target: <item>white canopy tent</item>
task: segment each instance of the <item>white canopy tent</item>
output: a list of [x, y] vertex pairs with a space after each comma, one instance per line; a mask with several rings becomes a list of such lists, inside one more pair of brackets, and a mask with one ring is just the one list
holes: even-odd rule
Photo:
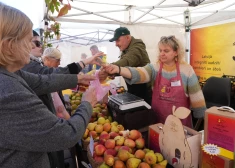
[[[60, 40], [52, 39], [50, 42], [55, 46], [59, 45], [62, 51], [65, 52], [66, 58], [62, 61], [62, 65], [65, 65], [70, 62], [79, 60], [81, 53], [85, 52], [90, 56], [89, 45], [96, 44], [106, 52], [108, 56], [108, 62], [112, 62], [118, 59], [119, 51], [117, 47], [108, 41], [113, 35], [113, 31], [118, 27], [123, 26], [128, 27], [134, 37], [143, 39], [146, 45], [151, 61], [155, 63], [157, 52], [157, 43], [162, 35], [173, 35], [182, 40], [187, 49], [188, 47], [189, 35], [185, 31], [185, 26], [190, 26], [191, 28], [200, 27], [217, 24], [224, 22], [234, 22], [235, 18], [235, 4], [234, 0], [205, 0], [200, 3], [196, 0], [200, 4], [192, 6], [184, 0], [111, 0], [73, 0], [73, 2], [69, 1], [72, 8], [65, 16], [57, 18], [56, 19], [61, 25], [61, 36]], [[25, 5], [19, 9], [24, 12], [34, 21], [34, 28], [44, 28], [44, 21], [46, 10], [46, 6], [44, 0], [23, 0], [19, 1], [13, 0], [0, 0], [17, 8], [19, 7], [19, 3]], [[187, 9], [189, 12], [188, 18], [183, 14]], [[57, 13], [50, 15], [56, 17]]]
[[[72, 7], [68, 14], [62, 17], [56, 18], [62, 25], [62, 38], [67, 37], [64, 39], [84, 45], [88, 45], [94, 43], [106, 41], [112, 37], [112, 31], [120, 25], [131, 26], [131, 25], [144, 26], [153, 26], [157, 27], [160, 25], [166, 27], [180, 27], [184, 28], [185, 24], [185, 20], [184, 11], [189, 10], [191, 21], [187, 23], [193, 28], [195, 26], [200, 26], [206, 24], [213, 24], [220, 21], [235, 19], [235, 2], [232, 0], [206, 0], [196, 6], [189, 6], [189, 3], [183, 0], [149, 0], [145, 1], [141, 0], [75, 0], [70, 3]], [[56, 16], [57, 14], [52, 15]]]

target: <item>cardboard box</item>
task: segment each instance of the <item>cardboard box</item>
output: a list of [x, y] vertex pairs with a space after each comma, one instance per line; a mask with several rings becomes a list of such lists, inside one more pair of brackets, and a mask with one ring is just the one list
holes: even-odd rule
[[[201, 148], [200, 150], [201, 144], [201, 133], [198, 132], [192, 129], [185, 126], [183, 126], [183, 127], [186, 133], [187, 131], [186, 139], [187, 141], [191, 152], [192, 164], [194, 167], [198, 167], [200, 160], [200, 154]], [[149, 149], [154, 150], [154, 152], [158, 152], [162, 153], [160, 149], [159, 141], [159, 137], [160, 133], [161, 132], [164, 125], [161, 123], [157, 123], [159, 124], [156, 124], [149, 126], [149, 140], [148, 138]], [[175, 142], [170, 148], [175, 151], [176, 148], [177, 150], [180, 145], [181, 143], [181, 141], [178, 145], [179, 142], [175, 139], [178, 138], [174, 136], [170, 137], [175, 140]], [[164, 157], [168, 160], [169, 165], [170, 164], [172, 163], [172, 158], [174, 158], [174, 156], [169, 156], [167, 159], [165, 155]], [[174, 167], [181, 167], [181, 165], [177, 165]], [[184, 152], [182, 151], [181, 151], [182, 153]]]
[[163, 125], [162, 123], [157, 123], [159, 124], [156, 124], [149, 126], [148, 139], [148, 148], [152, 150], [154, 150], [154, 152], [159, 152], [160, 154], [159, 138], [159, 134], [162, 129]]
[[221, 153], [220, 155], [216, 156], [212, 156], [204, 152], [202, 152], [203, 157], [202, 158], [202, 168], [208, 168], [209, 165], [214, 165], [215, 168], [233, 168], [234, 164], [234, 159], [231, 159], [230, 154], [234, 152], [235, 140], [235, 113], [225, 109], [221, 111], [222, 110], [218, 110], [218, 107], [212, 107], [208, 109], [207, 109], [205, 113], [204, 134], [204, 143], [207, 144], [213, 144], [225, 149], [229, 151], [227, 152]]
[[216, 109], [219, 107], [212, 107], [208, 109], [207, 109], [205, 113], [204, 133], [204, 143], [207, 144], [214, 144], [218, 146], [228, 150], [234, 152], [235, 140], [235, 114], [230, 111], [223, 111]]
[[200, 168], [233, 168], [234, 162], [235, 161], [222, 156], [216, 156], [210, 155], [206, 153], [202, 150], [202, 160]]

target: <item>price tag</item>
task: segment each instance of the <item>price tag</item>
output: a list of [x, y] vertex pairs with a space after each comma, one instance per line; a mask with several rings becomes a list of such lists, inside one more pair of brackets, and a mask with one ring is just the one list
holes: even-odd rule
[[210, 155], [216, 155], [220, 154], [220, 149], [217, 145], [211, 144], [205, 144], [205, 146], [204, 144], [202, 148], [204, 152]]
[[90, 140], [89, 147], [92, 157], [93, 156], [94, 148], [94, 141], [92, 136], [90, 136]]

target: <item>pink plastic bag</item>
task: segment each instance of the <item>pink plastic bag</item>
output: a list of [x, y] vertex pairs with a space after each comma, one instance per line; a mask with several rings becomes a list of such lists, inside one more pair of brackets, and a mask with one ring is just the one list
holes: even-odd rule
[[100, 83], [98, 75], [99, 71], [97, 71], [95, 72], [96, 80], [91, 81], [90, 83], [90, 87], [94, 87], [96, 90], [97, 101], [101, 101], [104, 97], [109, 91], [111, 87], [109, 86], [102, 86]]

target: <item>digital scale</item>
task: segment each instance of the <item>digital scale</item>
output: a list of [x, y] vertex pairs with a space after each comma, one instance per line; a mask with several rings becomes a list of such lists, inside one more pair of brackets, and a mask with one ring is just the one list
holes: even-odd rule
[[127, 92], [125, 93], [114, 95], [109, 96], [108, 100], [108, 104], [110, 108], [118, 112], [122, 113], [141, 110], [147, 109], [151, 109], [151, 106], [147, 103], [141, 98]]

